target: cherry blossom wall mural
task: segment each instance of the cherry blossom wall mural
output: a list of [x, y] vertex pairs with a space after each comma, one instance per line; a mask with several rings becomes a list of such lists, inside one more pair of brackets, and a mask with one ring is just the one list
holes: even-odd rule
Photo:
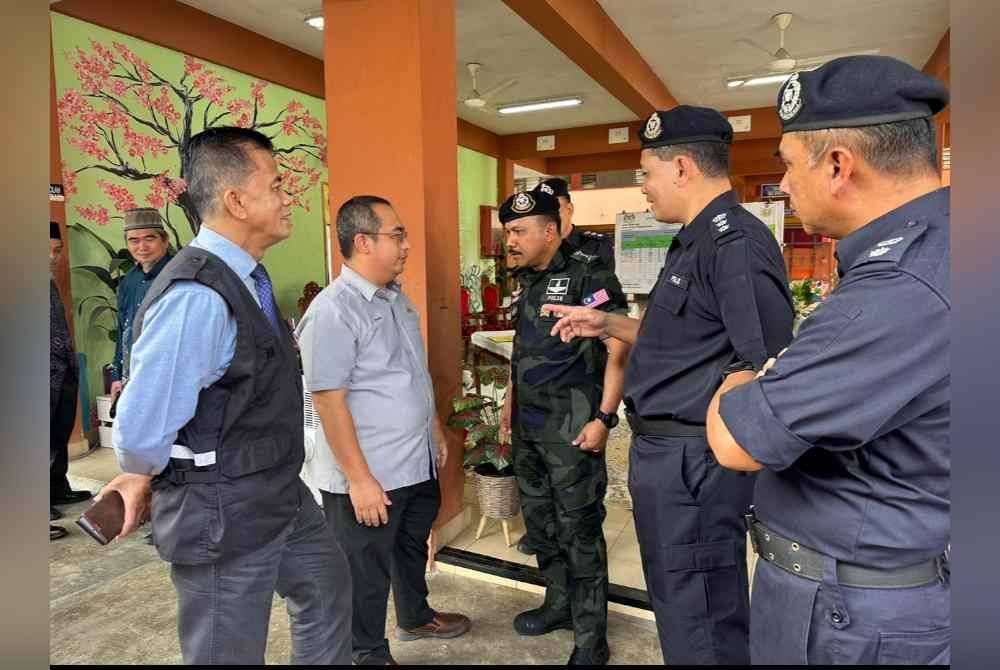
[[296, 301], [307, 281], [325, 282], [321, 184], [326, 181], [326, 136], [323, 100], [181, 53], [55, 13], [51, 15], [62, 177], [70, 237], [70, 260], [78, 349], [85, 354], [91, 391], [103, 392], [100, 369], [113, 356], [115, 329], [115, 288], [130, 265], [121, 227], [124, 210], [151, 206], [159, 211], [174, 250], [183, 246], [196, 235], [201, 222], [186, 191], [184, 159], [191, 136], [206, 128], [232, 125], [255, 129], [272, 138], [285, 187], [293, 198], [294, 236], [268, 253], [267, 262], [279, 304], [286, 314], [297, 316]]

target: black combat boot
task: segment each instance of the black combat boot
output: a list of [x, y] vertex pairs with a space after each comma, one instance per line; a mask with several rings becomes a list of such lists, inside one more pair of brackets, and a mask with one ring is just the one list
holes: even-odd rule
[[521, 635], [530, 636], [544, 635], [552, 631], [562, 629], [571, 630], [573, 626], [570, 610], [552, 609], [546, 605], [542, 607], [520, 613], [514, 619], [513, 626], [516, 632]]
[[568, 662], [568, 665], [606, 665], [610, 658], [610, 650], [605, 638], [597, 646], [590, 648], [585, 648], [575, 647]]

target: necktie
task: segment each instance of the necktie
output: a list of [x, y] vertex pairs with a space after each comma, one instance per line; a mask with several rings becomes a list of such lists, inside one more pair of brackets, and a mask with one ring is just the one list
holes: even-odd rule
[[263, 265], [259, 264], [251, 273], [259, 299], [261, 308], [268, 320], [272, 328], [276, 335], [280, 334], [279, 320], [274, 299], [272, 284], [267, 272]]

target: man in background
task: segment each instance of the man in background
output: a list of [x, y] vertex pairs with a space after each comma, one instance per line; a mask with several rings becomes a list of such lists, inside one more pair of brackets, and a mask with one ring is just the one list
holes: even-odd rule
[[113, 402], [120, 392], [126, 377], [123, 364], [132, 343], [132, 327], [135, 316], [151, 284], [172, 257], [169, 251], [168, 237], [159, 212], [152, 208], [137, 208], [125, 212], [123, 228], [127, 247], [135, 263], [119, 284], [117, 298], [118, 324], [115, 356], [113, 362], [110, 394]]
[[575, 227], [573, 221], [574, 207], [572, 203], [568, 185], [566, 181], [557, 177], [544, 180], [533, 190], [556, 196], [559, 202], [560, 232], [562, 237], [573, 249], [598, 258], [609, 271], [614, 272], [615, 266], [614, 241], [606, 235], [595, 231], [585, 230]]
[[[50, 520], [61, 518], [62, 514], [56, 509], [56, 505], [68, 505], [84, 501], [92, 496], [92, 492], [72, 490], [67, 478], [68, 464], [68, 443], [76, 417], [79, 371], [72, 336], [69, 331], [62, 300], [51, 273], [56, 270], [63, 250], [60, 228], [58, 222], [50, 221], [50, 475]], [[68, 534], [64, 528], [50, 525], [50, 539], [57, 539]]]

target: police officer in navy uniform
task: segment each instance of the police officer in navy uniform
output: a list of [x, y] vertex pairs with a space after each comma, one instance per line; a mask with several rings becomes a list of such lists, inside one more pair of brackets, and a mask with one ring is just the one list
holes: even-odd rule
[[754, 664], [946, 664], [950, 662], [950, 591], [947, 555], [950, 531], [949, 189], [940, 187], [933, 116], [948, 103], [942, 84], [900, 61], [879, 55], [842, 58], [790, 78], [779, 92], [778, 111], [784, 129], [779, 151], [786, 168], [781, 188], [789, 194], [807, 232], [836, 238], [839, 285], [803, 323], [794, 343], [759, 375], [732, 375], [713, 402], [708, 423], [710, 445], [723, 467], [758, 472], [754, 511], [747, 515], [758, 559], [752, 593], [751, 656]]
[[565, 338], [603, 334], [634, 343], [625, 376], [625, 402], [633, 436], [629, 468], [629, 484], [646, 583], [657, 621], [662, 651], [667, 664], [748, 664], [749, 595], [743, 515], [752, 499], [754, 476], [720, 468], [707, 445], [705, 423], [709, 402], [727, 374], [743, 369], [757, 370], [792, 340], [793, 309], [782, 253], [768, 227], [741, 206], [727, 176], [732, 128], [717, 110], [681, 105], [667, 112], [654, 112], [642, 130], [643, 191], [657, 220], [684, 224], [671, 246], [641, 321], [613, 315], [595, 315], [583, 309], [551, 307], [563, 317], [553, 329]]
[[556, 196], [560, 204], [559, 213], [561, 221], [561, 233], [563, 238], [574, 250], [578, 250], [592, 256], [597, 256], [600, 260], [612, 273], [615, 269], [615, 257], [613, 240], [606, 235], [595, 231], [583, 230], [574, 226], [572, 219], [574, 210], [567, 182], [560, 178], [550, 178], [541, 182], [534, 190]]

